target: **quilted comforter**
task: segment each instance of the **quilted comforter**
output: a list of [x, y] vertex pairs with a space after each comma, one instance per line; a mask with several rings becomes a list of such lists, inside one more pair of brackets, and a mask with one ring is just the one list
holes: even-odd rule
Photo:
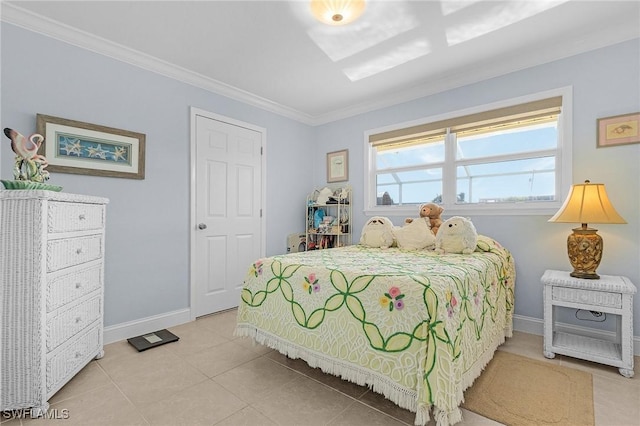
[[479, 236], [477, 251], [468, 255], [439, 255], [431, 251], [403, 251], [397, 248], [379, 249], [359, 245], [275, 256], [255, 261], [250, 267], [242, 291], [238, 312], [236, 334], [250, 337], [293, 358], [302, 358], [311, 366], [355, 383], [368, 386], [403, 408], [416, 412], [416, 425], [427, 424], [432, 413], [439, 425], [454, 424], [462, 419], [460, 408], [464, 391], [482, 371], [496, 349], [512, 332], [515, 274], [514, 262], [510, 252], [491, 238]]

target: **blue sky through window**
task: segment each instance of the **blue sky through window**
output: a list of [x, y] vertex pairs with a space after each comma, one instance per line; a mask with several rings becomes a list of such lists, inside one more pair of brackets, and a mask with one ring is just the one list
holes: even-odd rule
[[[456, 194], [459, 202], [506, 202], [555, 199], [555, 153], [548, 152], [557, 149], [558, 139], [556, 121], [522, 128], [518, 128], [471, 136], [458, 137], [456, 160], [465, 162], [456, 164]], [[401, 202], [405, 204], [428, 202], [435, 200], [440, 203], [443, 190], [443, 168], [445, 161], [445, 141], [441, 140], [411, 147], [385, 150], [376, 154], [377, 174], [377, 197], [387, 191], [395, 203]]]

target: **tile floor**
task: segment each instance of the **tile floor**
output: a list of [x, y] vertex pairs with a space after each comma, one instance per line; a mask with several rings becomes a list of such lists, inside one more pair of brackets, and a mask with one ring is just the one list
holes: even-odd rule
[[[366, 388], [345, 382], [309, 367], [302, 361], [289, 359], [274, 351], [233, 335], [236, 311], [233, 310], [201, 318], [194, 322], [171, 328], [180, 341], [139, 353], [125, 341], [107, 344], [103, 358], [88, 365], [50, 400], [49, 416], [59, 419], [25, 419], [0, 417], [1, 426], [43, 425], [53, 423], [66, 426], [79, 425], [211, 425], [228, 426], [251, 425], [305, 425], [413, 425], [414, 414], [399, 408]], [[542, 336], [516, 332], [513, 337], [498, 349], [587, 371], [593, 374], [595, 416], [597, 425], [625, 426], [640, 425], [640, 357], [635, 359], [636, 375], [632, 380], [623, 377], [613, 368], [560, 356], [548, 361], [542, 356]], [[464, 420], [460, 425], [494, 425], [498, 423], [464, 410]]]

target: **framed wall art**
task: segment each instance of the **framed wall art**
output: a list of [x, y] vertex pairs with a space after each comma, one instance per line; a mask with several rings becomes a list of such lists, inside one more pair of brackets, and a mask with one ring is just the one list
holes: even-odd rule
[[41, 154], [45, 156], [49, 164], [47, 170], [54, 172], [137, 179], [145, 179], [145, 143], [146, 139], [145, 134], [40, 114], [37, 114], [37, 132], [46, 138], [41, 148]]
[[327, 182], [340, 182], [348, 180], [348, 150], [343, 150], [327, 153]]
[[607, 147], [627, 144], [640, 143], [640, 112], [636, 113], [622, 115], [603, 118], [597, 120], [597, 147]]

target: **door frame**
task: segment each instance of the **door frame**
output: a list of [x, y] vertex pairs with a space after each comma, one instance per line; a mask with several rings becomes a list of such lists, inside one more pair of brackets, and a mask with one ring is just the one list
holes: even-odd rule
[[[266, 157], [267, 151], [266, 147], [267, 137], [267, 133], [266, 129], [258, 126], [198, 108], [194, 107], [190, 107], [190, 175], [189, 179], [190, 193], [189, 246], [189, 264], [190, 262], [189, 275], [190, 301], [189, 308], [191, 321], [196, 319], [195, 308], [194, 310], [196, 294], [195, 271], [196, 229], [197, 224], [196, 217], [196, 145], [197, 141], [196, 122], [197, 115], [255, 131], [261, 133], [262, 144], [261, 167], [261, 208], [262, 212], [261, 219], [261, 233], [260, 256], [264, 258], [266, 251], [266, 210], [265, 206], [266, 196]], [[248, 270], [250, 265], [246, 265]]]

